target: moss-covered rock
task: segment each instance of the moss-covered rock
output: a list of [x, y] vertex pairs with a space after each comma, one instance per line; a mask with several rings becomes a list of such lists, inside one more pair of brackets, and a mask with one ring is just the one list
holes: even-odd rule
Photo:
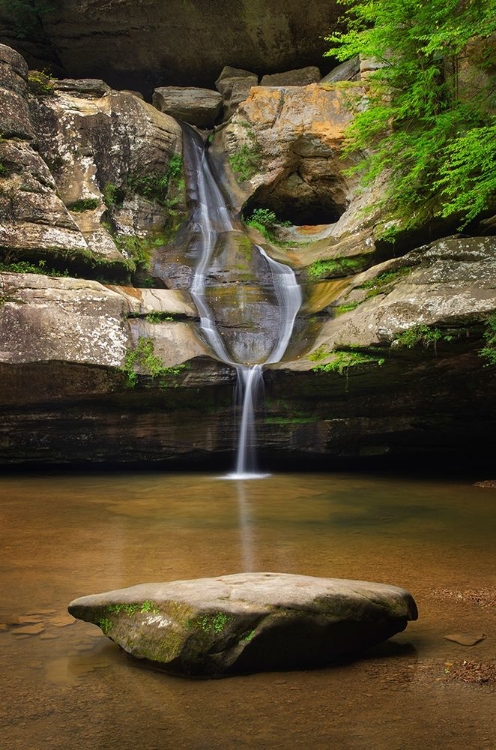
[[77, 599], [70, 603], [69, 612], [77, 618], [97, 624], [105, 634], [133, 656], [153, 662], [171, 672], [191, 676], [207, 676], [267, 670], [315, 667], [357, 656], [371, 646], [405, 629], [408, 621], [417, 619], [417, 608], [411, 595], [403, 589], [382, 584], [273, 573], [246, 573], [215, 578], [142, 585]]

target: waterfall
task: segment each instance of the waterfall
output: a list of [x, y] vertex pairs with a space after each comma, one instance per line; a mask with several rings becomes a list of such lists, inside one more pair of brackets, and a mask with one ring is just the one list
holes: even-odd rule
[[278, 304], [280, 319], [279, 333], [267, 356], [257, 364], [235, 361], [229, 352], [217, 326], [214, 314], [207, 298], [207, 276], [212, 264], [219, 237], [227, 233], [239, 232], [240, 228], [236, 227], [225, 198], [216, 180], [209, 163], [207, 151], [199, 134], [191, 127], [183, 123], [185, 161], [188, 175], [188, 197], [191, 209], [190, 222], [193, 234], [199, 237], [198, 258], [191, 285], [190, 291], [200, 315], [200, 326], [207, 342], [216, 356], [222, 361], [236, 368], [238, 400], [241, 406], [241, 412], [235, 470], [228, 478], [241, 479], [255, 478], [263, 475], [257, 473], [255, 417], [258, 397], [263, 388], [263, 365], [278, 363], [285, 353], [291, 337], [296, 316], [302, 302], [302, 293], [291, 268], [270, 258], [261, 246], [253, 246], [268, 266], [273, 290]]

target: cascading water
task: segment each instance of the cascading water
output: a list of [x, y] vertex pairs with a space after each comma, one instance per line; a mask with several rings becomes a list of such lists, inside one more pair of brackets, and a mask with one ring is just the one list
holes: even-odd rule
[[[191, 209], [190, 225], [192, 234], [198, 238], [197, 249], [199, 259], [195, 269], [190, 291], [200, 315], [200, 326], [207, 342], [220, 360], [236, 368], [237, 373], [239, 401], [242, 405], [235, 470], [228, 478], [240, 479], [264, 476], [257, 473], [256, 451], [255, 414], [258, 393], [263, 389], [263, 365], [279, 362], [286, 350], [290, 340], [296, 316], [301, 305], [302, 295], [294, 273], [291, 268], [270, 258], [261, 246], [253, 246], [267, 264], [272, 286], [278, 305], [280, 322], [278, 334], [271, 349], [261, 362], [255, 364], [237, 361], [231, 355], [218, 329], [213, 311], [207, 297], [207, 276], [212, 266], [219, 238], [229, 233], [239, 233], [242, 226], [237, 226], [211, 168], [203, 141], [196, 131], [183, 123], [184, 141], [184, 152], [188, 178], [188, 196]], [[250, 352], [250, 358], [256, 359], [255, 352]]]

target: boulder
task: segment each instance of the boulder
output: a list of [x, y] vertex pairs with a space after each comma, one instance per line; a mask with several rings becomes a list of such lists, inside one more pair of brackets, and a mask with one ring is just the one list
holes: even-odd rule
[[408, 621], [417, 619], [417, 608], [411, 595], [403, 589], [383, 584], [278, 573], [244, 573], [212, 578], [145, 584], [76, 599], [69, 604], [69, 612], [79, 619], [98, 624], [105, 634], [133, 656], [153, 662], [169, 672], [192, 676], [209, 676], [243, 672], [316, 667], [355, 657], [368, 648], [404, 630]]
[[321, 78], [321, 71], [315, 66], [309, 66], [307, 67], [274, 74], [264, 75], [261, 81], [261, 86], [303, 86], [318, 82]]
[[341, 81], [353, 80], [360, 72], [360, 59], [358, 55], [353, 57], [334, 68], [325, 76], [321, 79], [320, 84], [326, 84], [335, 83]]
[[170, 86], [156, 88], [153, 94], [153, 105], [160, 111], [202, 129], [212, 129], [220, 113], [223, 100], [221, 94], [212, 90], [193, 87], [184, 87]]
[[250, 92], [251, 88], [258, 85], [258, 76], [251, 72], [227, 66], [225, 66], [215, 84], [216, 88], [223, 97], [224, 105], [224, 118], [227, 119], [232, 115], [240, 103], [246, 99]]
[[27, 98], [27, 87], [26, 80], [29, 68], [19, 53], [7, 46], [0, 44], [0, 137], [5, 138], [18, 138], [26, 140], [34, 140], [34, 133], [30, 119]]

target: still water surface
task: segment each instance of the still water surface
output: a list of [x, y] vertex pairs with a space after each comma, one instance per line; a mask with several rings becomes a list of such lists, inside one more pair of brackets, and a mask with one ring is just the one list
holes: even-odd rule
[[[192, 748], [320, 748], [347, 749], [496, 748], [496, 694], [494, 684], [472, 684], [450, 678], [451, 663], [458, 667], [465, 659], [491, 666], [496, 664], [496, 608], [490, 602], [496, 588], [496, 491], [473, 487], [471, 483], [353, 474], [284, 474], [251, 481], [226, 481], [214, 475], [141, 473], [8, 477], [0, 479], [0, 623], [14, 622], [16, 617], [33, 618], [41, 633], [17, 633], [27, 623], [0, 626], [0, 744], [2, 748], [122, 748]], [[67, 603], [75, 597], [140, 583], [236, 573], [245, 570], [274, 571], [387, 582], [409, 588], [419, 604], [420, 619], [404, 632], [353, 664], [312, 671], [262, 674], [207, 681], [189, 681], [148, 670], [124, 654], [94, 626], [84, 623], [64, 624]], [[486, 639], [472, 648], [444, 640], [445, 633], [484, 633]]]

